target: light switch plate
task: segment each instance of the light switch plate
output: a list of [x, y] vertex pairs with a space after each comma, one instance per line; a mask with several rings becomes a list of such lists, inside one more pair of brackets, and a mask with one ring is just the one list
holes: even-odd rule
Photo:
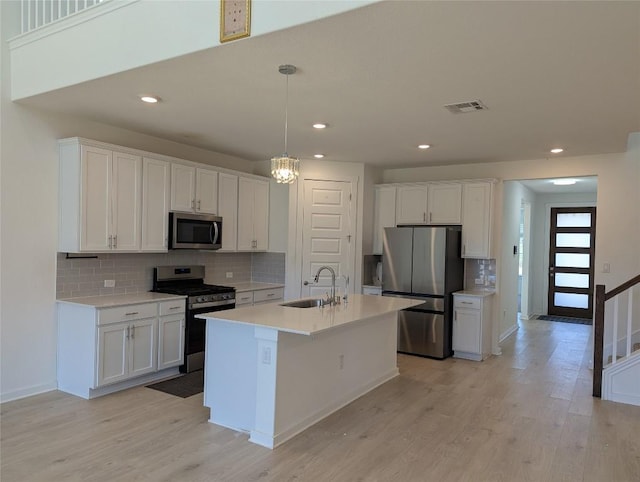
[[115, 287], [115, 280], [109, 280], [105, 279], [104, 282], [104, 287], [107, 288], [111, 288]]
[[233, 272], [226, 272], [226, 278], [233, 278]]

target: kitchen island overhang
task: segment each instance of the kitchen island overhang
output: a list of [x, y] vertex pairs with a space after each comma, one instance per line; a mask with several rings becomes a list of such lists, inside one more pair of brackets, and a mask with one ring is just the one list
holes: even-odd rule
[[359, 397], [398, 375], [396, 350], [397, 346], [397, 311], [419, 304], [417, 300], [352, 294], [348, 303], [329, 307], [299, 308], [285, 307], [275, 303], [200, 315], [207, 320], [205, 359], [204, 405], [210, 409], [210, 422], [249, 434], [250, 441], [269, 448], [274, 448]]

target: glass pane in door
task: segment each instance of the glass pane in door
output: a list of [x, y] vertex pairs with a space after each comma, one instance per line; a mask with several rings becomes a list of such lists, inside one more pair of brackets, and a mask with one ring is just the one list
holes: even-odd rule
[[590, 264], [590, 254], [565, 253], [556, 253], [555, 260], [555, 267], [568, 267], [585, 268], [589, 268]]
[[560, 292], [556, 292], [555, 297], [554, 304], [557, 306], [575, 308], [588, 309], [588, 300], [589, 296], [585, 294], [565, 293]]
[[558, 213], [556, 226], [559, 227], [587, 227], [587, 228], [591, 226], [591, 213], [585, 212], [572, 212], [570, 213]]
[[576, 247], [589, 248], [591, 244], [591, 237], [590, 233], [556, 233], [556, 247]]
[[589, 274], [569, 273], [555, 273], [555, 287], [566, 287], [585, 288], [589, 288]]

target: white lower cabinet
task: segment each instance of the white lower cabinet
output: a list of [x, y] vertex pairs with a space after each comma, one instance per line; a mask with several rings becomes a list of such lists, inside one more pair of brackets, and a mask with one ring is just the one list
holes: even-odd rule
[[459, 295], [454, 295], [454, 314], [452, 340], [452, 345], [454, 352], [454, 357], [480, 361], [488, 357], [491, 351], [490, 301], [481, 296]]
[[155, 378], [167, 377], [166, 369], [183, 364], [185, 299], [180, 298], [170, 301], [144, 303], [106, 308], [62, 302], [58, 304], [58, 389], [85, 398], [90, 398], [151, 381]]

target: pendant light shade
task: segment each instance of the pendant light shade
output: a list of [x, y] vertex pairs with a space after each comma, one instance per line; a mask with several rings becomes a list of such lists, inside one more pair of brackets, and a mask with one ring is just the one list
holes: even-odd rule
[[298, 158], [290, 157], [287, 152], [288, 117], [288, 76], [294, 74], [297, 70], [295, 66], [286, 64], [279, 66], [279, 72], [286, 76], [286, 91], [285, 114], [284, 149], [284, 155], [271, 158], [271, 173], [274, 179], [279, 183], [291, 183], [295, 181], [299, 174], [299, 162]]

